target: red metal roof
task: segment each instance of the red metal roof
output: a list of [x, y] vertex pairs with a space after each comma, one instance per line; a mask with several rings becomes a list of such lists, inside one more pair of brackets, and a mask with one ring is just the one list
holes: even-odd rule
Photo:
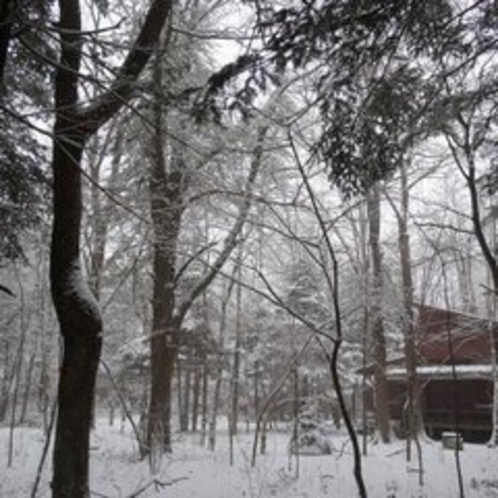
[[422, 364], [490, 364], [492, 359], [491, 337], [494, 333], [495, 345], [498, 338], [498, 323], [487, 319], [452, 311], [426, 306], [418, 306], [418, 313], [417, 328], [419, 340], [418, 347]]

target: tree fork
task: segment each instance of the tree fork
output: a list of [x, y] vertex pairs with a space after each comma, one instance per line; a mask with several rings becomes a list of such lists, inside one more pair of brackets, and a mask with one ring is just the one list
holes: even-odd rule
[[56, 70], [55, 87], [56, 121], [55, 119], [52, 163], [53, 173], [53, 220], [50, 276], [52, 297], [59, 322], [63, 345], [63, 352], [58, 391], [58, 416], [54, 447], [54, 472], [52, 486], [53, 498], [87, 498], [89, 494], [88, 481], [90, 428], [93, 414], [94, 390], [101, 349], [102, 320], [99, 308], [82, 277], [80, 267], [80, 231], [82, 211], [81, 162], [87, 139], [115, 115], [129, 98], [134, 84], [148, 60], [171, 9], [171, 0], [156, 0], [151, 4], [142, 29], [130, 51], [115, 82], [108, 91], [84, 113], [78, 110], [78, 94], [79, 74], [82, 52], [80, 0], [59, 0], [60, 22], [60, 60]]

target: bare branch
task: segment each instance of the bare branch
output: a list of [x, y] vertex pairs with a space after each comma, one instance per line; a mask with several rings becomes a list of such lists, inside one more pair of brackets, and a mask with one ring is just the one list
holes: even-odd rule
[[246, 221], [251, 205], [251, 192], [262, 162], [262, 146], [269, 127], [263, 126], [259, 129], [257, 143], [253, 156], [250, 172], [247, 179], [245, 188], [246, 196], [244, 201], [240, 209], [239, 215], [236, 221], [226, 239], [222, 250], [206, 275], [197, 284], [191, 292], [187, 299], [180, 304], [177, 313], [177, 319], [181, 321], [199, 295], [207, 288], [217, 275], [225, 263], [236, 246], [243, 227]]
[[154, 0], [147, 13], [144, 23], [138, 36], [109, 90], [102, 95], [89, 107], [78, 114], [79, 125], [89, 136], [96, 132], [102, 125], [115, 115], [132, 96], [136, 81], [155, 49], [163, 27], [171, 12], [173, 0]]

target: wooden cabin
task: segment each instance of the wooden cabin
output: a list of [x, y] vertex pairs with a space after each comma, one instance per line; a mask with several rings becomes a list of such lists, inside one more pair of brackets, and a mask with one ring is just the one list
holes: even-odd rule
[[[493, 382], [495, 367], [493, 357], [498, 338], [498, 323], [483, 318], [428, 306], [418, 306], [416, 312], [417, 321], [416, 325], [419, 360], [417, 371], [420, 388], [420, 399], [423, 419], [426, 432], [431, 437], [439, 439], [444, 431], [455, 431], [461, 433], [465, 441], [483, 442], [488, 441], [491, 435], [493, 415]], [[406, 369], [404, 359], [389, 364], [387, 369], [390, 403], [390, 412], [394, 425], [404, 431], [406, 420]]]

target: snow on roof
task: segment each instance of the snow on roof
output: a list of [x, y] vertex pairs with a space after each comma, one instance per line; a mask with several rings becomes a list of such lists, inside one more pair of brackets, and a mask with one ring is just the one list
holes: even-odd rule
[[[420, 378], [427, 379], [447, 380], [452, 379], [454, 374], [456, 374], [456, 378], [461, 380], [466, 379], [470, 379], [493, 378], [493, 364], [474, 364], [472, 365], [423, 365], [417, 367], [417, 374]], [[406, 368], [402, 367], [387, 367], [386, 375], [389, 380], [406, 380], [407, 374]]]

